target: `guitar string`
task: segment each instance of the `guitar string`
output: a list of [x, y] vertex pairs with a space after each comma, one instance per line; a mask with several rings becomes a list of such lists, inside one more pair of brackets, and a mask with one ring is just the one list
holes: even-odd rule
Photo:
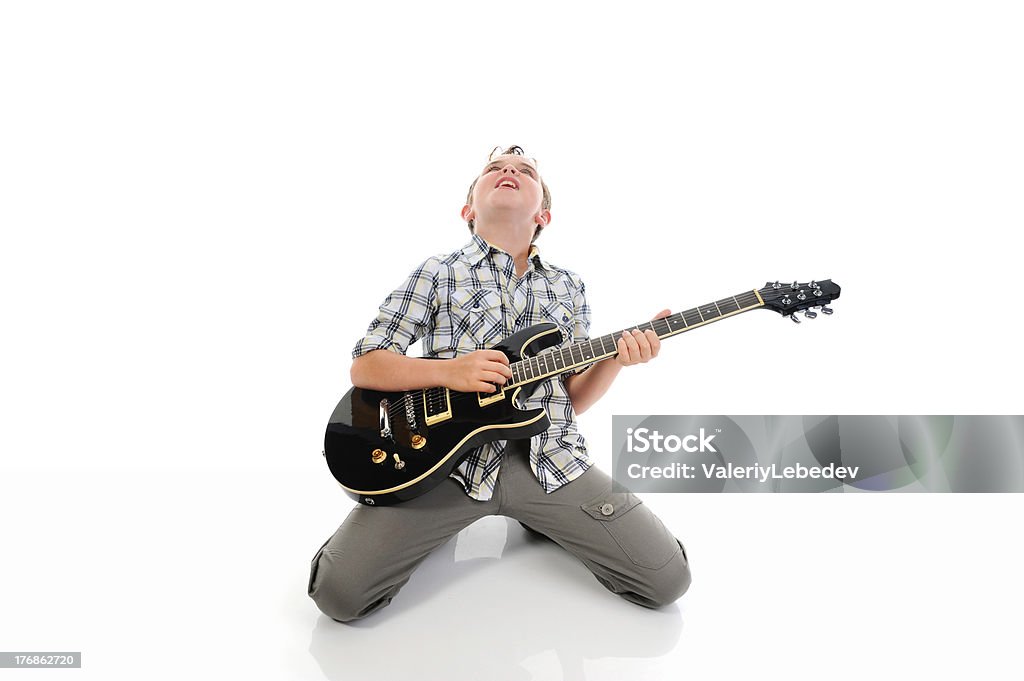
[[[402, 397], [394, 402], [389, 404], [388, 415], [393, 421], [395, 416], [405, 416], [405, 404], [408, 399], [415, 399], [416, 402], [421, 402], [420, 397], [425, 391], [438, 389], [440, 387], [431, 387], [433, 388], [420, 389], [404, 393]], [[484, 400], [487, 396], [496, 395], [497, 391], [490, 393], [470, 392], [464, 392], [452, 391], [456, 394], [449, 393], [449, 402], [457, 402], [462, 403], [476, 395], [483, 395]], [[534, 359], [551, 356], [553, 360], [555, 355], [561, 355], [563, 350], [568, 350], [569, 348], [548, 350], [515, 363], [513, 364], [524, 364]], [[539, 378], [524, 376], [520, 381], [512, 384], [506, 383], [501, 386], [505, 389], [509, 389], [528, 384]], [[607, 337], [614, 340], [616, 349], [624, 328], [622, 331], [600, 337], [603, 338]], [[556, 371], [556, 373], [562, 373], [572, 370], [572, 367], [562, 367], [560, 371]], [[592, 359], [595, 355], [589, 358], [584, 355], [584, 359], [583, 364], [587, 363], [588, 359]], [[599, 361], [612, 358], [614, 354], [607, 357], [603, 357]], [[645, 322], [630, 328], [637, 328], [647, 323]], [[591, 351], [595, 350], [592, 344]], [[572, 358], [572, 352], [570, 351], [570, 358]], [[592, 339], [591, 344], [597, 339]], [[652, 321], [662, 321], [660, 319]], [[415, 409], [419, 405], [414, 405]], [[603, 342], [601, 346], [603, 350]], [[561, 361], [565, 361], [563, 357]]]
[[[396, 415], [404, 415], [405, 411], [405, 403], [407, 399], [414, 398], [418, 402], [420, 401], [419, 397], [424, 391], [436, 389], [440, 387], [431, 387], [433, 388], [420, 389], [404, 393], [402, 398], [389, 405], [388, 413], [390, 418]], [[520, 361], [512, 364], [524, 364], [534, 359], [543, 358], [550, 355], [553, 359], [555, 355], [561, 355], [563, 350], [569, 350], [569, 348], [556, 349], [548, 350]], [[497, 394], [497, 391], [492, 393], [462, 392], [455, 391], [454, 396], [450, 393], [449, 401], [453, 401], [457, 400], [463, 402], [467, 398], [471, 398], [477, 394], [483, 394], [485, 400], [487, 396]], [[501, 387], [508, 389], [521, 386], [532, 382], [539, 379], [524, 376], [520, 381], [512, 384], [506, 383]], [[625, 329], [619, 332], [600, 337], [602, 338], [606, 337], [615, 338], [616, 348], [620, 336]], [[561, 371], [563, 373], [572, 369], [572, 367], [563, 367]], [[594, 352], [593, 342], [599, 339], [591, 339], [591, 351]], [[643, 323], [630, 328], [637, 328], [647, 323]], [[584, 364], [591, 358], [584, 357]], [[610, 359], [612, 355], [601, 359]], [[570, 359], [573, 352], [569, 351]]]
[[[405, 404], [408, 399], [413, 399], [417, 402], [421, 401], [420, 398], [426, 391], [439, 389], [439, 387], [428, 388], [411, 391], [404, 393], [402, 397], [389, 405], [388, 414], [393, 420], [395, 416], [404, 416], [406, 409]], [[463, 392], [453, 391], [449, 392], [448, 403], [454, 403], [456, 402], [461, 403], [473, 399], [475, 394], [479, 400], [481, 394], [485, 400], [488, 396], [496, 395], [498, 391], [491, 393], [482, 393], [478, 391], [472, 392]], [[556, 355], [561, 355], [563, 350], [568, 350], [569, 348], [548, 350], [528, 358], [525, 358], [514, 364], [523, 364], [532, 360], [550, 355], [553, 360]], [[506, 383], [502, 385], [503, 389], [509, 389], [530, 383], [538, 379], [527, 376], [518, 382], [512, 383]], [[623, 330], [618, 332], [601, 337], [613, 339], [617, 347], [618, 342], [621, 338]], [[662, 318], [658, 320], [653, 320], [639, 324], [630, 328], [636, 328], [659, 321], [667, 318]], [[563, 367], [563, 373], [572, 369], [569, 367]], [[696, 307], [695, 309], [684, 311], [689, 312], [696, 311]], [[678, 312], [675, 316], [685, 314]], [[609, 359], [612, 355], [601, 359]], [[570, 351], [570, 360], [572, 357], [572, 352]], [[563, 356], [560, 361], [565, 361]], [[419, 405], [414, 405], [415, 410]], [[720, 316], [708, 321], [722, 317]], [[438, 398], [443, 394], [439, 393]], [[687, 331], [691, 327], [687, 327]], [[556, 373], [561, 373], [556, 370]], [[592, 339], [592, 341], [599, 339]], [[594, 349], [592, 345], [591, 350]]]
[[[406, 409], [406, 401], [411, 398], [419, 402], [419, 397], [427, 391], [437, 389], [441, 386], [434, 386], [436, 387], [415, 390], [404, 393], [400, 399], [390, 404], [387, 412], [390, 419], [394, 420], [394, 416], [404, 416]], [[667, 317], [640, 323], [628, 328], [632, 329], [647, 325], [653, 326], [654, 323], [668, 319], [677, 318], [685, 323], [686, 322], [685, 315], [696, 312], [700, 318], [704, 319], [699, 308], [691, 308]], [[484, 395], [485, 400], [487, 396], [496, 395], [498, 391], [497, 390], [492, 393], [466, 392], [460, 392], [456, 391], [454, 395], [449, 392], [449, 403], [456, 401], [463, 402], [475, 395]], [[531, 357], [522, 359], [516, 364], [524, 364], [536, 359], [549, 355], [553, 356], [561, 353], [569, 348], [547, 350]], [[617, 348], [618, 342], [621, 338], [622, 333], [628, 329], [621, 330], [589, 341], [591, 345], [591, 351], [594, 351], [593, 341], [608, 337], [614, 339]], [[536, 380], [527, 376], [524, 380], [510, 385], [507, 383], [501, 387], [508, 389], [530, 383]], [[757, 291], [763, 294], [770, 294], [781, 289], [765, 288]], [[729, 302], [727, 298], [720, 301], [715, 301], [700, 307], [709, 308], [719, 302]], [[720, 314], [708, 321], [713, 321], [724, 316]], [[744, 308], [739, 308], [724, 314], [728, 315]], [[745, 293], [743, 294], [737, 294], [734, 298], [741, 296], [750, 295]], [[832, 301], [830, 300], [819, 304], [824, 305]], [[671, 331], [671, 325], [667, 322], [668, 330]], [[684, 330], [688, 330], [692, 327], [688, 326]], [[570, 359], [572, 359], [572, 352], [570, 351]], [[564, 371], [572, 370], [567, 367]], [[414, 405], [414, 409], [418, 406], [419, 405]], [[601, 358], [608, 359], [611, 357]]]

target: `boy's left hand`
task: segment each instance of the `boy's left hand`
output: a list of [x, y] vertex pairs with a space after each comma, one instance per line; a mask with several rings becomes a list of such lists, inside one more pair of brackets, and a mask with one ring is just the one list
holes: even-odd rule
[[[660, 349], [660, 340], [654, 330], [647, 330], [643, 332], [633, 328], [632, 332], [624, 331], [617, 344], [618, 350], [616, 361], [623, 366], [628, 366], [640, 363], [644, 363], [657, 356]], [[658, 313], [652, 320], [660, 319], [671, 314], [671, 310], [665, 309]]]

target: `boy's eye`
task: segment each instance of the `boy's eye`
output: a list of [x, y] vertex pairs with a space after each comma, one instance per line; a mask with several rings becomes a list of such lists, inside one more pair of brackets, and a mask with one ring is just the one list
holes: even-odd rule
[[[531, 168], [525, 167], [520, 171], [532, 177], [534, 174]], [[485, 172], [490, 172], [499, 169], [499, 166], [493, 165], [487, 168]]]

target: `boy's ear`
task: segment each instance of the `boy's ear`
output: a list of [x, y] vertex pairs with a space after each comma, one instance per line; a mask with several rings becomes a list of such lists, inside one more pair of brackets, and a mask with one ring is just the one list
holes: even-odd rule
[[461, 216], [464, 221], [469, 221], [475, 219], [475, 213], [470, 205], [466, 203], [461, 211]]
[[539, 224], [543, 227], [547, 227], [551, 220], [551, 215], [549, 210], [543, 210], [535, 216], [534, 221], [535, 224]]

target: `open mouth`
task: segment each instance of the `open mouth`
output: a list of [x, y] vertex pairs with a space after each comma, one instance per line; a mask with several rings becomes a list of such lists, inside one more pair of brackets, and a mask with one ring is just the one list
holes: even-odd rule
[[504, 179], [500, 181], [495, 185], [495, 189], [509, 189], [518, 190], [518, 184], [515, 180], [509, 179]]

